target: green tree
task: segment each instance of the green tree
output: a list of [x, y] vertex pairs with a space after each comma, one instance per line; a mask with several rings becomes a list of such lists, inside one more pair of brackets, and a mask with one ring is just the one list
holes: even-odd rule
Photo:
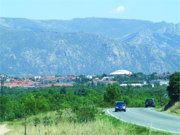
[[6, 112], [8, 108], [7, 105], [9, 101], [9, 98], [5, 96], [0, 96], [0, 113], [1, 119], [0, 120], [5, 120]]
[[63, 85], [60, 91], [60, 94], [66, 94], [66, 87], [64, 86]]
[[106, 89], [106, 90], [104, 94], [104, 101], [107, 102], [111, 102], [111, 103], [115, 101], [115, 100], [119, 98], [120, 94], [120, 90], [118, 86], [116, 84], [113, 84], [109, 85]]
[[95, 115], [97, 112], [97, 111], [93, 105], [85, 105], [81, 106], [78, 110], [77, 112], [76, 110], [76, 116], [78, 121], [81, 122], [86, 122], [90, 121], [95, 120]]
[[176, 72], [170, 76], [170, 80], [169, 85], [167, 88], [167, 90], [171, 100], [176, 101], [178, 101], [179, 100], [180, 102], [180, 72]]
[[48, 111], [50, 107], [49, 108], [49, 104], [46, 98], [42, 96], [38, 96], [35, 101], [36, 101], [36, 107], [38, 110], [39, 111]]
[[27, 96], [22, 99], [22, 103], [24, 108], [24, 111], [25, 115], [34, 114], [36, 114], [37, 110], [35, 98], [33, 95], [34, 94], [28, 94]]

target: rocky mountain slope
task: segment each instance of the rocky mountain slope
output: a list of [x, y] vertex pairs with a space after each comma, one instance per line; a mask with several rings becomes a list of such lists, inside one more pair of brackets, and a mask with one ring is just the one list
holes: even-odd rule
[[52, 20], [46, 21], [9, 18], [0, 18], [0, 72], [2, 72], [13, 75], [51, 75], [60, 74], [64, 75], [71, 74], [96, 74], [109, 73], [118, 69], [126, 69], [135, 72], [142, 72], [146, 73], [159, 72], [172, 72], [180, 70], [180, 24], [171, 24], [163, 22], [159, 23], [154, 23], [146, 21], [112, 19], [96, 18], [76, 19], [65, 21]]

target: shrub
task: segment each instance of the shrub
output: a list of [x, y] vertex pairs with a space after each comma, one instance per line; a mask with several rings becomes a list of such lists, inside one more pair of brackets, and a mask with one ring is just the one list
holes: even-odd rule
[[76, 111], [76, 115], [78, 123], [79, 122], [86, 122], [95, 120], [95, 115], [97, 111], [94, 106], [90, 105], [91, 106], [84, 106], [78, 109], [78, 111]]

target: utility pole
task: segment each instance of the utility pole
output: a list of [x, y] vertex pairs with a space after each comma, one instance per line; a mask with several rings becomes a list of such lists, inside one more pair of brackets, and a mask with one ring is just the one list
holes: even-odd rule
[[4, 78], [1, 78], [1, 96], [4, 96]]
[[160, 90], [160, 104], [162, 100], [162, 90]]
[[24, 126], [25, 130], [24, 135], [26, 135], [26, 121], [27, 117], [25, 115], [24, 120], [25, 118]]
[[7, 75], [5, 74], [0, 74], [1, 87], [1, 96], [4, 96], [4, 83], [7, 78]]
[[164, 104], [163, 100], [162, 99], [162, 88], [160, 91], [160, 105], [163, 106]]
[[1, 103], [1, 120], [3, 120], [3, 117], [5, 121], [5, 114], [3, 106], [3, 102], [4, 90], [4, 83], [7, 78], [7, 75], [3, 74], [0, 74], [1, 88], [1, 101], [0, 99]]

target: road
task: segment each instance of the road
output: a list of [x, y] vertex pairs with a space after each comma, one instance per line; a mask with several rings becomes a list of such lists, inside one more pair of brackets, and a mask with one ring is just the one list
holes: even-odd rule
[[151, 108], [128, 108], [127, 107], [126, 112], [115, 112], [113, 107], [113, 109], [106, 109], [105, 111], [107, 115], [110, 115], [125, 122], [127, 122], [142, 126], [148, 127], [152, 127], [152, 129], [159, 130], [167, 132], [176, 133], [180, 134], [180, 117], [168, 114], [162, 112], [158, 112]]

